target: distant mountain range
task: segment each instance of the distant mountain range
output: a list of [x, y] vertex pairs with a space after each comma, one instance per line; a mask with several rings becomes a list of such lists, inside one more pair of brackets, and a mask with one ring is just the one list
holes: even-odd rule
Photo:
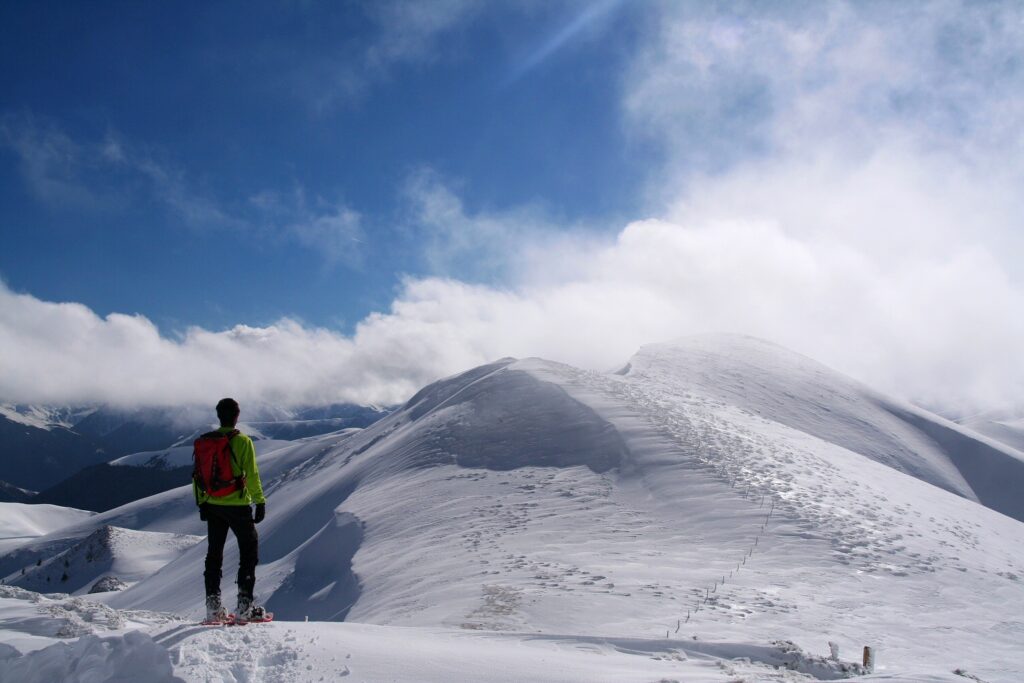
[[[187, 482], [191, 461], [187, 458], [173, 467], [144, 458], [114, 466], [107, 463], [128, 455], [146, 453], [153, 457], [179, 444], [190, 444], [197, 435], [214, 427], [209, 409], [184, 407], [126, 410], [107, 407], [58, 407], [0, 404], [0, 501], [46, 503], [100, 512]], [[239, 426], [256, 440], [294, 440], [345, 429], [366, 427], [388, 413], [385, 409], [346, 403], [289, 410], [258, 407], [245, 413], [253, 419]]]

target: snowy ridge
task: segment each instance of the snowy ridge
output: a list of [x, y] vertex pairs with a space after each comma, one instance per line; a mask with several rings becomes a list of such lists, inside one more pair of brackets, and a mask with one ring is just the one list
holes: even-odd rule
[[6, 553], [36, 538], [78, 522], [86, 520], [97, 513], [51, 505], [37, 505], [18, 503], [0, 503], [0, 553]]
[[48, 431], [55, 427], [71, 429], [76, 422], [87, 417], [95, 412], [96, 408], [77, 408], [30, 405], [0, 404], [0, 416], [16, 423]]
[[1024, 521], [1024, 498], [1013, 494], [1006, 483], [1024, 481], [1024, 454], [945, 419], [905, 403], [884, 396], [808, 358], [762, 340], [738, 335], [707, 335], [671, 343], [646, 346], [631, 360], [625, 376], [674, 391], [681, 386], [775, 422], [830, 442], [975, 501]]
[[[193, 445], [189, 444], [156, 451], [148, 451], [127, 455], [110, 461], [109, 465], [120, 466], [147, 467], [162, 469], [173, 469], [192, 465]], [[261, 455], [267, 455], [281, 448], [292, 445], [291, 441], [271, 440], [260, 440], [258, 448]], [[252, 437], [258, 436], [243, 430]]]
[[962, 425], [1020, 451], [1024, 451], [1024, 408], [1018, 408], [997, 413], [980, 415], [957, 421]]
[[[286, 620], [253, 634], [148, 630], [169, 651], [176, 672], [188, 680], [252, 680], [260, 670], [278, 680], [304, 680], [300, 662], [310, 661], [315, 678], [358, 674], [369, 680], [731, 680], [804, 680], [774, 668], [793, 647], [821, 655], [833, 640], [845, 657], [856, 657], [865, 644], [878, 648], [885, 680], [959, 680], [951, 671], [963, 668], [990, 683], [1024, 678], [1019, 652], [1024, 626], [1016, 606], [1024, 604], [1024, 524], [984, 505], [1020, 488], [1019, 454], [925, 412], [899, 404], [802, 357], [753, 339], [708, 337], [644, 348], [621, 374], [592, 373], [538, 359], [505, 359], [438, 382], [422, 390], [400, 409], [364, 430], [310, 438], [259, 456], [268, 500], [268, 517], [262, 524], [257, 594]], [[186, 486], [71, 525], [19, 548], [17, 560], [53, 557], [106, 524], [153, 532], [203, 533]], [[184, 550], [129, 589], [101, 597], [108, 607], [197, 618], [201, 608], [203, 543]], [[801, 653], [792, 664], [818, 679], [841, 676], [839, 665]], [[980, 486], [963, 461], [979, 454], [1000, 466], [999, 479]], [[250, 637], [252, 659], [235, 671], [229, 655]], [[540, 673], [523, 651], [561, 663]], [[472, 649], [502, 664], [492, 669], [464, 654]], [[229, 542], [225, 567], [238, 560]], [[404, 656], [392, 656], [399, 639]]]

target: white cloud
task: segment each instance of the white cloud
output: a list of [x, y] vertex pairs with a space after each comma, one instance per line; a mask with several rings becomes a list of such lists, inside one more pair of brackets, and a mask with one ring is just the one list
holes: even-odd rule
[[341, 265], [352, 267], [361, 265], [363, 256], [362, 245], [365, 240], [361, 214], [341, 201], [329, 201], [321, 197], [309, 198], [301, 186], [296, 186], [290, 194], [264, 191], [250, 197], [249, 204], [258, 211], [258, 219], [265, 230], [281, 239], [293, 241], [320, 255], [326, 267]]
[[[657, 29], [635, 57], [625, 77], [623, 105], [629, 130], [664, 150], [663, 160], [650, 182], [651, 213], [683, 226], [697, 226], [715, 236], [698, 261], [724, 259], [713, 242], [743, 253], [751, 240], [765, 251], [747, 264], [756, 279], [736, 272], [730, 288], [707, 272], [692, 283], [712, 298], [750, 301], [750, 310], [724, 305], [725, 316], [708, 315], [722, 326], [772, 336], [884, 388], [942, 405], [1020, 401], [1024, 383], [1014, 350], [1021, 343], [1021, 323], [1013, 313], [1024, 300], [1024, 270], [1017, 255], [1024, 252], [1019, 216], [1024, 215], [1024, 97], [1024, 8], [1018, 3], [942, 1], [909, 5], [878, 3], [737, 4], [728, 8], [667, 3], [659, 6]], [[776, 234], [783, 251], [734, 229], [739, 225]], [[781, 267], [797, 252], [804, 266]], [[807, 276], [802, 288], [791, 286], [796, 273]]]
[[505, 355], [545, 357], [596, 369], [608, 369], [624, 362], [640, 345], [691, 333], [726, 330], [758, 334], [814, 356], [888, 391], [946, 403], [987, 404], [1009, 401], [1024, 388], [1024, 365], [1017, 350], [1024, 344], [1024, 322], [1009, 312], [1024, 310], [1024, 297], [982, 248], [949, 259], [920, 260], [899, 269], [881, 268], [855, 249], [834, 244], [811, 244], [787, 235], [775, 225], [746, 222], [685, 226], [654, 220], [629, 224], [612, 244], [590, 244], [579, 251], [547, 252], [547, 265], [575, 275], [542, 284], [524, 282], [508, 291], [437, 278], [408, 281], [388, 312], [367, 316], [351, 337], [285, 320], [264, 328], [241, 326], [220, 333], [192, 328], [179, 340], [167, 339], [144, 317], [117, 315], [100, 318], [79, 304], [54, 304], [0, 290], [0, 397], [7, 401], [64, 403], [100, 400], [117, 403], [209, 402], [209, 395], [232, 394], [246, 400], [287, 404], [330, 401], [397, 402], [431, 380]]
[[[1024, 274], [1016, 256], [1020, 253], [1022, 105], [1021, 10], [1012, 4], [941, 2], [902, 10], [897, 5], [828, 3], [722, 15], [696, 5], [663, 4], [657, 33], [637, 57], [624, 82], [626, 125], [665, 149], [664, 164], [652, 180], [650, 219], [632, 222], [608, 240], [555, 232], [538, 210], [472, 213], [452, 190], [428, 172], [415, 176], [406, 193], [437, 270], [478, 257], [485, 271], [505, 273], [503, 288], [436, 278], [409, 279], [388, 312], [367, 316], [350, 336], [285, 320], [265, 328], [237, 327], [224, 333], [193, 329], [171, 340], [140, 316], [97, 316], [78, 304], [53, 304], [0, 289], [0, 399], [18, 401], [209, 402], [211, 395], [288, 403], [348, 400], [387, 403], [401, 400], [430, 380], [506, 355], [540, 356], [597, 369], [620, 365], [642, 344], [705, 331], [735, 331], [767, 337], [832, 365], [886, 391], [947, 407], [980, 407], [1019, 402], [1024, 392]], [[326, 231], [350, 237], [359, 217], [314, 204]], [[268, 206], [306, 207], [305, 201], [262, 195]]]
[[469, 20], [481, 9], [481, 3], [474, 0], [437, 0], [427, 3], [411, 0], [388, 0], [368, 5], [368, 11], [378, 27], [379, 34], [366, 51], [366, 64], [368, 68], [381, 71], [397, 63], [416, 61], [429, 61], [434, 58], [438, 40], [444, 33]]
[[583, 233], [582, 228], [553, 221], [541, 206], [523, 205], [497, 211], [469, 212], [454, 187], [432, 169], [423, 167], [411, 174], [406, 183], [402, 195], [411, 228], [409, 236], [418, 244], [425, 267], [433, 274], [459, 273], [461, 278], [476, 282], [518, 281], [523, 279], [522, 269], [532, 262], [527, 253], [534, 249], [547, 249], [556, 241], [578, 243], [574, 236]]
[[[386, 81], [395, 69], [404, 66], [420, 66], [433, 63], [452, 51], [452, 44], [443, 40], [472, 21], [485, 5], [477, 0], [435, 0], [428, 2], [413, 0], [379, 0], [362, 6], [370, 25], [367, 39], [338, 36], [338, 51], [303, 59], [286, 67], [282, 78], [273, 80], [277, 86], [286, 88], [303, 100], [317, 113], [330, 112], [340, 105], [362, 100], [368, 89], [382, 81]], [[282, 60], [289, 62], [292, 55], [281, 55]]]
[[653, 35], [641, 44], [626, 76], [624, 106], [633, 130], [669, 147], [670, 166], [722, 169], [745, 159], [803, 153], [821, 147], [849, 156], [898, 141], [922, 149], [944, 149], [964, 156], [1021, 150], [1020, 121], [1024, 106], [1019, 95], [1024, 79], [1020, 48], [1024, 41], [1024, 10], [1018, 2], [969, 3], [940, 0], [913, 4], [827, 2], [786, 5], [738, 3], [728, 7], [667, 3], [659, 5]]
[[38, 123], [32, 116], [8, 114], [0, 117], [0, 144], [11, 148], [19, 158], [20, 171], [30, 192], [40, 201], [67, 208], [100, 208], [108, 201], [87, 182], [97, 162], [88, 151], [56, 126]]

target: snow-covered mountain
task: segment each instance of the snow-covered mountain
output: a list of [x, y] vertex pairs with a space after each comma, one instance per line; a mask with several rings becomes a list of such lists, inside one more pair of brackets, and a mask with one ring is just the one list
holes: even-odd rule
[[5, 553], [36, 538], [69, 526], [94, 516], [93, 512], [51, 505], [32, 505], [20, 503], [6, 502], [0, 504], [0, 553]]
[[[1024, 678], [1021, 644], [1024, 633], [1024, 525], [1019, 493], [1024, 482], [1024, 456], [1008, 446], [876, 392], [795, 353], [746, 337], [714, 336], [644, 347], [618, 374], [593, 373], [538, 359], [505, 359], [432, 384], [394, 413], [365, 429], [312, 437], [259, 456], [269, 507], [262, 525], [257, 591], [281, 620], [357, 621], [350, 630], [318, 629], [330, 643], [364, 643], [370, 636], [458, 650], [457, 640], [489, 648], [508, 670], [490, 680], [691, 680], [800, 680], [772, 675], [787, 640], [811, 652], [825, 652], [831, 640], [849, 660], [865, 645], [876, 647], [886, 680], [956, 680], [956, 668], [991, 682]], [[146, 532], [203, 534], [187, 487], [137, 501], [67, 526], [0, 557], [0, 573], [6, 575], [69, 550], [106, 524]], [[98, 597], [111, 608], [196, 617], [201, 609], [203, 544], [194, 545], [124, 591]], [[555, 642], [617, 662], [610, 650], [647, 653], [632, 675], [558, 678], [509, 661], [507, 653], [535, 642]], [[214, 675], [219, 659], [190, 659], [181, 638], [167, 636], [179, 672], [196, 681]], [[300, 649], [286, 639], [311, 627], [282, 623], [261, 632], [262, 648], [282, 647], [281, 672]], [[229, 652], [233, 636], [197, 635], [190, 646]], [[391, 675], [400, 680], [467, 680], [436, 669]], [[749, 657], [742, 672], [731, 662], [712, 677], [699, 664], [714, 658]], [[584, 672], [588, 665], [542, 648], [537, 652]], [[338, 676], [343, 665], [323, 658], [315, 675]], [[834, 665], [818, 669], [802, 662], [797, 668], [823, 678], [839, 675]], [[473, 632], [507, 633], [482, 645]], [[237, 560], [229, 542], [228, 567]]]
[[108, 577], [116, 578], [122, 585], [133, 583], [152, 574], [182, 552], [204, 540], [202, 536], [182, 534], [137, 531], [104, 525], [78, 543], [37, 566], [27, 567], [24, 574], [13, 579], [9, 584], [39, 592], [64, 592], [72, 594], [90, 592], [98, 580]]
[[690, 386], [702, 394], [841, 447], [1024, 521], [1024, 497], [1006, 482], [1024, 482], [1024, 458], [1020, 451], [909, 404], [885, 396], [810, 359], [751, 337], [717, 335], [687, 340], [684, 344], [652, 345], [641, 350], [621, 372], [626, 376], [666, 388]]
[[37, 412], [31, 413], [31, 418], [26, 418], [12, 409], [0, 412], [0, 479], [14, 486], [38, 491], [49, 486], [81, 468], [104, 461], [110, 457], [103, 444], [92, 437], [77, 433], [63, 424], [42, 422]]
[[[17, 487], [32, 487], [40, 493], [31, 501], [102, 511], [175, 486], [186, 477], [184, 472], [170, 472], [160, 461], [159, 452], [168, 452], [176, 446], [187, 446], [201, 433], [214, 427], [212, 410], [194, 407], [121, 409], [106, 407], [79, 408], [0, 404], [0, 480], [7, 476], [15, 487], [9, 490], [8, 497], [17, 498]], [[246, 407], [249, 420], [240, 426], [255, 439], [293, 440], [350, 428], [362, 428], [385, 416], [388, 411], [378, 407], [347, 404], [336, 404], [313, 408], [283, 408], [261, 405]], [[110, 469], [106, 463], [115, 459], [122, 465], [143, 465], [143, 470]]]
[[957, 421], [962, 425], [992, 438], [1020, 451], [1024, 451], [1024, 407], [1017, 407], [1005, 410], [990, 412], [965, 418]]

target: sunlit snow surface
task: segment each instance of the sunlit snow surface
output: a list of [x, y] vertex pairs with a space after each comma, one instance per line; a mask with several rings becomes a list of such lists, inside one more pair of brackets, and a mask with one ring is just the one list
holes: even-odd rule
[[6, 552], [39, 537], [79, 521], [87, 520], [97, 513], [47, 504], [36, 505], [20, 503], [0, 502], [0, 553]]
[[[502, 361], [429, 386], [400, 410], [366, 430], [306, 439], [260, 457], [269, 507], [262, 533], [257, 592], [287, 623], [227, 630], [159, 620], [174, 614], [195, 621], [201, 612], [203, 543], [192, 547], [124, 592], [92, 596], [119, 614], [127, 608], [159, 647], [168, 648], [175, 675], [190, 680], [332, 680], [474, 681], [793, 680], [840, 675], [838, 667], [786, 653], [789, 640], [812, 655], [828, 655], [828, 641], [837, 643], [843, 660], [858, 660], [864, 644], [877, 648], [877, 677], [886, 680], [966, 680], [951, 673], [959, 668], [990, 682], [1024, 680], [1024, 524], [983, 504], [1013, 512], [1024, 480], [1021, 454], [910, 407], [887, 399], [811, 361], [755, 340], [720, 336], [645, 348], [618, 374], [596, 374], [540, 360]], [[204, 533], [184, 487], [84, 520], [19, 548], [21, 562], [80, 541], [105, 523], [149, 532]], [[34, 629], [3, 619], [3, 639], [14, 644]], [[985, 478], [962, 455], [978, 453], [1000, 476]], [[23, 596], [0, 599], [0, 616], [26, 608]]]

